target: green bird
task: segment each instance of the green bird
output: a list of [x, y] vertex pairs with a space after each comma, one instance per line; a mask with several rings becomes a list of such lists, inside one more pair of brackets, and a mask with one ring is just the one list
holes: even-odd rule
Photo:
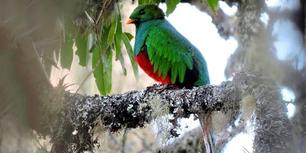
[[136, 8], [131, 15], [128, 23], [134, 23], [136, 26], [136, 37], [134, 49], [135, 60], [144, 71], [153, 79], [163, 84], [175, 84], [180, 86], [189, 87], [209, 84], [209, 79], [206, 62], [198, 49], [194, 46], [182, 35], [166, 20], [163, 12], [157, 5], [141, 5]]
[[[133, 11], [127, 23], [136, 25], [136, 35], [134, 49], [135, 60], [142, 69], [154, 80], [163, 84], [173, 84], [182, 87], [190, 88], [194, 86], [198, 86], [205, 85], [210, 83], [209, 78], [206, 61], [205, 60], [198, 49], [172, 26], [165, 18], [164, 12], [156, 5], [151, 4], [149, 5], [140, 5]], [[208, 128], [205, 128], [204, 137], [205, 143], [212, 147], [213, 144], [211, 135]], [[211, 120], [210, 115], [206, 115], [203, 124], [210, 128]], [[214, 148], [207, 148], [213, 150]]]

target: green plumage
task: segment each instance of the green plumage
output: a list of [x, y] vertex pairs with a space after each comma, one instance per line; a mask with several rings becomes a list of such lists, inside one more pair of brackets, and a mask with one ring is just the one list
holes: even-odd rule
[[[183, 83], [185, 79], [186, 73], [188, 70], [191, 71], [196, 68], [199, 72], [198, 80], [195, 81], [194, 85], [201, 85], [208, 84], [209, 80], [206, 63], [200, 52], [183, 36], [167, 21], [164, 19], [164, 15], [157, 6], [153, 5], [143, 5], [136, 8], [130, 17], [132, 19], [139, 20], [136, 24], [136, 39], [134, 48], [134, 52], [135, 56], [142, 50], [146, 49], [150, 61], [154, 67], [154, 72], [156, 72], [164, 78], [170, 74], [172, 83]], [[140, 14], [141, 11], [144, 10], [145, 14]]]

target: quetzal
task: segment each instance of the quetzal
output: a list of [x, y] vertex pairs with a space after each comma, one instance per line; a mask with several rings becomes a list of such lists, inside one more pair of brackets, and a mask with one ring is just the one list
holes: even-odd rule
[[[182, 35], [165, 19], [165, 15], [161, 9], [156, 5], [150, 4], [148, 5], [140, 5], [133, 11], [127, 23], [136, 25], [136, 35], [134, 49], [135, 60], [142, 69], [154, 80], [163, 84], [172, 84], [177, 85], [180, 87], [185, 87], [189, 88], [195, 86], [205, 85], [210, 83], [209, 78], [206, 61], [205, 60], [198, 49], [194, 46]], [[213, 145], [212, 139], [208, 128], [205, 128], [204, 133], [204, 141], [206, 138], [205, 147]], [[203, 124], [209, 126], [209, 116], [211, 115], [207, 115]], [[207, 148], [211, 149], [215, 148]]]

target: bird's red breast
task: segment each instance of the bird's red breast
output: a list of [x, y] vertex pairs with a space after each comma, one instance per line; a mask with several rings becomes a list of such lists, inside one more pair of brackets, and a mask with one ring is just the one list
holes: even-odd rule
[[141, 50], [137, 56], [135, 56], [135, 60], [138, 64], [143, 70], [144, 72], [156, 81], [163, 84], [170, 84], [171, 82], [171, 80], [170, 75], [167, 75], [165, 79], [160, 75], [158, 75], [158, 72], [154, 72], [154, 67], [152, 63], [150, 61], [147, 54], [147, 51], [143, 50], [142, 51]]

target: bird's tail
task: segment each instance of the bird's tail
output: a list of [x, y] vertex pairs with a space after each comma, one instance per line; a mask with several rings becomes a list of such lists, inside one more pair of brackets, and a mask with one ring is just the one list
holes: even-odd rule
[[205, 146], [206, 153], [216, 153], [215, 149], [215, 145], [213, 137], [212, 124], [212, 118], [211, 113], [205, 113], [207, 114], [200, 115], [200, 121], [203, 133], [204, 144]]

